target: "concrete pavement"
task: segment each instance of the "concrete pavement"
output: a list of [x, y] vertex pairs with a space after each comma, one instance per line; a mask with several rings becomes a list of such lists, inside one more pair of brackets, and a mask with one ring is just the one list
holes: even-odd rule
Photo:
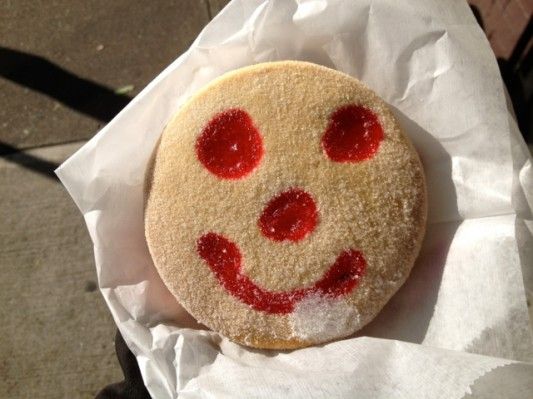
[[155, 0], [150, 2], [57, 0], [0, 1], [0, 167], [0, 304], [0, 398], [92, 398], [103, 386], [123, 379], [114, 352], [115, 326], [98, 290], [91, 242], [79, 211], [53, 174], [53, 169], [75, 151], [166, 66], [187, 48], [210, 18], [226, 3], [219, 0]]
[[[96, 280], [91, 242], [78, 210], [64, 189], [56, 180], [20, 165], [21, 154], [15, 154], [0, 160], [0, 185], [2, 192], [0, 199], [0, 217], [2, 224], [0, 229], [2, 277], [0, 281], [0, 318], [2, 322], [0, 329], [0, 398], [48, 398], [53, 397], [90, 398], [105, 384], [122, 379], [114, 354], [114, 324], [96, 286]], [[60, 163], [78, 148], [82, 143], [46, 147], [24, 153], [51, 163]]]

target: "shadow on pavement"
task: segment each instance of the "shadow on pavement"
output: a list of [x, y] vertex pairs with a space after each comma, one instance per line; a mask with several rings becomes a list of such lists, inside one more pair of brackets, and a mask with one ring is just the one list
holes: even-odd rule
[[16, 148], [2, 142], [0, 142], [0, 156], [5, 160], [9, 162], [15, 163], [23, 167], [31, 170], [51, 179], [57, 179], [54, 170], [60, 165], [46, 160], [20, 151]]
[[[0, 47], [0, 77], [49, 96], [55, 99], [70, 108], [76, 110], [102, 122], [108, 122], [131, 101], [130, 97], [116, 93], [112, 90], [95, 82], [81, 78], [42, 57], [3, 47]], [[57, 179], [53, 171], [60, 165], [23, 152], [7, 143], [0, 141], [0, 156], [7, 161], [16, 163], [52, 179]]]
[[0, 47], [0, 76], [6, 79], [47, 95], [69, 107], [104, 122], [111, 120], [132, 99], [127, 96], [117, 94], [112, 90], [95, 82], [79, 77], [44, 58], [16, 50]]

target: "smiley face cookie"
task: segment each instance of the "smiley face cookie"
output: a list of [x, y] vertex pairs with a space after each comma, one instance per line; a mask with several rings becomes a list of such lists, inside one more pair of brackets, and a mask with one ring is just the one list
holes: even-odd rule
[[237, 342], [254, 347], [288, 349], [316, 344], [348, 336], [371, 321], [407, 278], [419, 250], [425, 229], [426, 197], [423, 170], [418, 156], [384, 102], [357, 80], [339, 72], [313, 64], [292, 61], [260, 64], [228, 73], [214, 81], [191, 98], [177, 113], [166, 127], [147, 173], [145, 193], [145, 233], [151, 255], [161, 278], [178, 301], [200, 322]]

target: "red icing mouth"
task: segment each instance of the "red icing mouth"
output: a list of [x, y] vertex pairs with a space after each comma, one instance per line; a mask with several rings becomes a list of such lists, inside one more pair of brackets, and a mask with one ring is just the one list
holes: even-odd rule
[[351, 162], [359, 162], [370, 158], [376, 153], [383, 138], [384, 134], [381, 126], [376, 115], [368, 109], [357, 105], [348, 105], [338, 109], [331, 115], [329, 124], [322, 138], [322, 146], [327, 156], [333, 161], [342, 163]]
[[208, 265], [222, 286], [235, 297], [257, 310], [275, 314], [284, 314], [291, 313], [297, 303], [305, 297], [314, 293], [326, 296], [337, 297], [348, 294], [357, 286], [366, 269], [366, 262], [361, 251], [350, 249], [343, 251], [321, 279], [316, 282], [313, 286], [285, 292], [272, 292], [259, 286], [241, 272], [242, 256], [238, 246], [221, 235], [211, 232], [204, 235], [197, 240], [197, 251], [199, 255]]
[[276, 241], [282, 241], [287, 240], [295, 242], [304, 238], [314, 230], [316, 226], [318, 217], [316, 204], [310, 194], [300, 189], [290, 189], [274, 197], [267, 205], [263, 211], [258, 222], [260, 229], [264, 236]]
[[224, 179], [238, 179], [244, 177], [253, 171], [259, 164], [264, 154], [263, 141], [261, 135], [247, 112], [239, 109], [228, 109], [214, 116], [204, 128], [197, 140], [196, 145], [197, 157], [206, 169], [217, 176]]

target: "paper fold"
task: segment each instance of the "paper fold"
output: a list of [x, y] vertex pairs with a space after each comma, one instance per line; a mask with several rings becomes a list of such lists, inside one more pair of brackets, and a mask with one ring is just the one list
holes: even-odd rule
[[[532, 341], [523, 286], [532, 289], [533, 174], [529, 153], [508, 110], [497, 64], [485, 38], [464, 1], [414, 0], [408, 3], [389, 0], [233, 0], [201, 33], [190, 49], [153, 80], [119, 115], [56, 171], [84, 216], [94, 247], [100, 289], [126, 342], [136, 355], [146, 387], [154, 398], [288, 397], [292, 398], [353, 397], [457, 398], [489, 390], [507, 397], [524, 397], [533, 367]], [[165, 124], [188, 96], [224, 72], [253, 63], [296, 58], [341, 70], [363, 81], [387, 101], [420, 153], [428, 180], [429, 200], [428, 232], [419, 258], [408, 281], [374, 321], [354, 338], [291, 352], [259, 351], [239, 346], [212, 332], [200, 330], [165, 288], [153, 266], [144, 238], [142, 189], [146, 165]], [[502, 383], [502, 379], [515, 382], [513, 387]]]

